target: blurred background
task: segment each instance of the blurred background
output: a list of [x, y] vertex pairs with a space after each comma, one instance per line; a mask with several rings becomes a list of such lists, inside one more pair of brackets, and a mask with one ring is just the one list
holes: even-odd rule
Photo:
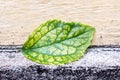
[[93, 41], [93, 45], [120, 45], [120, 0], [0, 0], [0, 45], [19, 45], [23, 44], [31, 32], [36, 28], [42, 23], [50, 19], [59, 19], [65, 21], [75, 21], [84, 23], [95, 27], [96, 29], [96, 31], [95, 36]]

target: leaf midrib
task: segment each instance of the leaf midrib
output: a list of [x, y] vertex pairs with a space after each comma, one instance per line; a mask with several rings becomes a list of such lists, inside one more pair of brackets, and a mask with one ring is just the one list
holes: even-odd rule
[[52, 45], [63, 42], [64, 41], [75, 38], [79, 36], [83, 35], [88, 32], [92, 30], [91, 29], [89, 30], [88, 31], [84, 33], [83, 31], [83, 33], [78, 35], [74, 37], [69, 38], [58, 42], [53, 43], [48, 45], [42, 46], [35, 48], [28, 48], [31, 49], [35, 49], [44, 47]]

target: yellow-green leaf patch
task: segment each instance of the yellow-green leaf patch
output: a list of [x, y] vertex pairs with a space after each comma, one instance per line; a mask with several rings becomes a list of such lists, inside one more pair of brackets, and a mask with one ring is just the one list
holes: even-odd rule
[[58, 20], [50, 20], [42, 24], [35, 30], [33, 32], [29, 37], [27, 41], [24, 44], [22, 48], [22, 51], [26, 58], [30, 59], [31, 60], [40, 64], [48, 64], [57, 65], [66, 64], [80, 59], [84, 54], [86, 50], [90, 45], [94, 34], [95, 28], [92, 27], [88, 25], [83, 24], [76, 22], [65, 22]]

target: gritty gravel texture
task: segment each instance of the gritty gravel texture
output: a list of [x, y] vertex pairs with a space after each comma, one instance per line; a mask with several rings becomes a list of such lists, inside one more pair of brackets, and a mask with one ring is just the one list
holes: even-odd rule
[[33, 62], [25, 58], [20, 51], [21, 47], [22, 46], [0, 46], [0, 80], [120, 80], [120, 47], [118, 46], [112, 47], [114, 46], [112, 46], [90, 47], [87, 51], [84, 57], [78, 61], [62, 66], [56, 66], [40, 65]]
[[120, 80], [120, 68], [117, 67], [112, 69], [107, 69], [103, 70], [99, 68], [93, 67], [83, 68], [85, 67], [79, 67], [73, 70], [71, 67], [58, 67], [54, 69], [46, 68], [42, 66], [38, 65], [34, 65], [27, 67], [28, 68], [21, 67], [14, 69], [16, 70], [12, 69], [0, 69], [0, 78], [1, 78], [0, 80]]

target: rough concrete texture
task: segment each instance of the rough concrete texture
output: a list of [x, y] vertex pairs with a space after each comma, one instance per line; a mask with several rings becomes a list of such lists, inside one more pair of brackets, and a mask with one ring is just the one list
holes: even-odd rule
[[118, 46], [112, 46], [104, 47], [106, 46], [96, 47], [90, 47], [87, 51], [84, 57], [78, 61], [62, 66], [56, 66], [40, 65], [29, 60], [24, 57], [20, 51], [21, 47], [22, 46], [0, 46], [0, 80], [120, 80], [120, 47]]
[[31, 32], [41, 24], [47, 20], [52, 19], [59, 19], [63, 21], [70, 22], [72, 21], [84, 23], [95, 27], [96, 29], [95, 38], [94, 36], [93, 44], [96, 45], [110, 45], [108, 44], [116, 45], [120, 45], [120, 0], [0, 0], [0, 44], [5, 45], [12, 44], [10, 45], [23, 44]]

